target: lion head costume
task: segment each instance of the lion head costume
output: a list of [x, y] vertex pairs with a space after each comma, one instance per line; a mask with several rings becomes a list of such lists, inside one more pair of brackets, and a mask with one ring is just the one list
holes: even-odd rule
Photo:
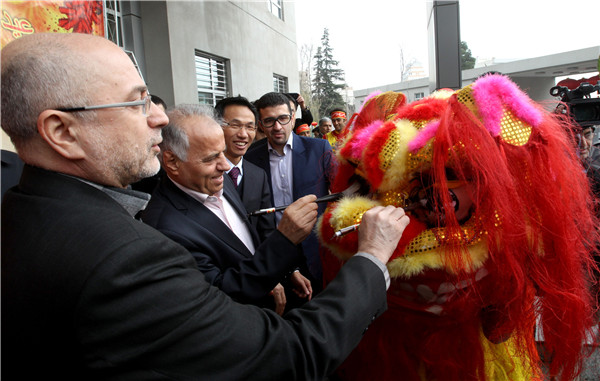
[[322, 256], [325, 280], [331, 280], [345, 259], [357, 251], [357, 232], [337, 237], [334, 232], [359, 222], [364, 212], [377, 204], [404, 207], [412, 219], [387, 267], [393, 282], [388, 292], [388, 311], [370, 327], [363, 340], [338, 371], [340, 379], [369, 380], [526, 380], [543, 378], [534, 336], [536, 316], [540, 316], [545, 337], [545, 351], [553, 356], [548, 372], [571, 380], [579, 371], [583, 341], [587, 330], [593, 325], [593, 302], [590, 294], [591, 270], [594, 265], [590, 250], [598, 239], [589, 185], [572, 148], [572, 140], [563, 123], [530, 100], [513, 82], [503, 75], [487, 75], [458, 91], [443, 90], [408, 105], [402, 93], [390, 92], [372, 95], [351, 119], [339, 139], [332, 192], [340, 192], [354, 183], [361, 184], [361, 193], [330, 204], [316, 226], [326, 253]]

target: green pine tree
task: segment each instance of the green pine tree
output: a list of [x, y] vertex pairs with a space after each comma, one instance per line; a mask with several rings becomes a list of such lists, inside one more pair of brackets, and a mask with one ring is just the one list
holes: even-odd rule
[[461, 70], [471, 69], [474, 68], [476, 60], [472, 55], [471, 51], [465, 41], [461, 41], [460, 47], [461, 51]]
[[326, 27], [321, 40], [321, 46], [317, 48], [314, 58], [315, 64], [314, 63], [313, 95], [319, 105], [319, 115], [327, 115], [331, 109], [345, 105], [341, 94], [336, 90], [345, 88], [344, 77], [344, 71], [338, 68], [338, 61], [333, 59], [332, 49], [329, 45], [329, 33]]

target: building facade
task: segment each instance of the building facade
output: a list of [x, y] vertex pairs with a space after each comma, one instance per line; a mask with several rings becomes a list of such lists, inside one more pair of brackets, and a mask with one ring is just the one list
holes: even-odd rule
[[[595, 72], [598, 70], [598, 60], [600, 56], [600, 45], [588, 48], [545, 56], [495, 64], [462, 71], [462, 86], [467, 86], [480, 76], [491, 71], [499, 72], [508, 76], [535, 101], [541, 102], [558, 99], [550, 95], [549, 91], [554, 86], [557, 77]], [[354, 90], [355, 108], [359, 110], [366, 97], [376, 91], [392, 91], [405, 93], [409, 102], [420, 99], [430, 94], [430, 79], [426, 77], [366, 89]]]
[[[148, 1], [104, 0], [99, 2], [103, 10], [105, 36], [128, 52], [147, 84], [151, 93], [160, 97], [170, 106], [183, 103], [204, 103], [213, 105], [224, 97], [242, 95], [253, 101], [265, 93], [273, 91], [299, 93], [299, 76], [294, 3], [281, 0], [239, 1], [202, 1], [156, 0]], [[2, 148], [15, 151], [9, 139], [2, 130]]]
[[123, 25], [124, 48], [133, 52], [151, 92], [161, 97], [169, 105], [184, 103], [205, 103], [214, 105], [219, 99], [240, 94], [253, 101], [268, 91], [298, 92], [299, 83], [296, 36], [295, 12], [293, 3], [280, 0], [246, 1], [164, 1], [121, 1]]

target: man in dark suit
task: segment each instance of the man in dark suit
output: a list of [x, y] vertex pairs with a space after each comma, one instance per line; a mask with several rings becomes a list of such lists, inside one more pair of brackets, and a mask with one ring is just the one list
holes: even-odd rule
[[[161, 129], [169, 120], [150, 100], [147, 88], [128, 56], [116, 45], [102, 37], [80, 34], [34, 33], [11, 42], [2, 49], [1, 66], [2, 125], [25, 164], [19, 185], [6, 193], [2, 207], [2, 374], [5, 379], [117, 380], [202, 379], [211, 380], [272, 379], [285, 380], [317, 380], [332, 372], [356, 345], [369, 324], [386, 309], [386, 265], [408, 221], [402, 209], [377, 207], [365, 213], [359, 232], [359, 252], [345, 264], [338, 276], [319, 296], [282, 318], [269, 310], [235, 303], [229, 296], [207, 283], [189, 252], [154, 229], [132, 217], [148, 202], [148, 194], [127, 189], [128, 185], [157, 172]], [[317, 206], [312, 195], [299, 200], [296, 211], [315, 221]]]
[[[254, 140], [257, 131], [258, 113], [253, 104], [242, 96], [223, 98], [216, 104], [215, 109], [220, 118], [224, 133], [226, 148], [224, 154], [231, 167], [227, 172], [232, 179], [248, 213], [258, 210], [272, 207], [269, 182], [265, 171], [253, 164], [243, 159], [243, 157]], [[275, 229], [275, 216], [271, 213], [255, 216], [250, 216], [249, 219], [258, 232], [261, 242]]]
[[0, 201], [8, 189], [18, 184], [24, 164], [22, 160], [18, 156], [15, 152], [10, 151], [6, 150], [1, 150], [1, 184], [1, 194]]
[[[329, 194], [329, 174], [332, 151], [329, 143], [325, 140], [301, 137], [293, 133], [293, 114], [288, 97], [281, 93], [267, 93], [254, 103], [259, 113], [259, 122], [267, 137], [252, 146], [245, 156], [246, 160], [255, 164], [267, 172], [274, 206], [286, 205], [303, 196], [311, 194], [321, 197]], [[313, 279], [313, 288], [317, 293], [322, 287], [322, 269], [317, 235], [313, 232], [302, 244], [304, 254], [307, 259], [308, 269]], [[325, 211], [325, 203], [319, 205], [319, 215]], [[281, 218], [282, 214], [278, 212], [275, 218]]]
[[227, 151], [224, 138], [224, 131], [217, 122], [213, 108], [205, 105], [179, 105], [168, 112], [170, 122], [163, 130], [163, 141], [160, 145], [162, 153], [162, 166], [166, 173], [143, 214], [142, 220], [182, 245], [195, 257], [199, 268], [211, 284], [217, 286], [238, 301], [263, 306], [274, 306], [277, 313], [282, 314], [286, 304], [285, 292], [280, 283], [289, 277], [288, 286], [292, 284], [298, 295], [304, 298], [311, 298], [310, 283], [294, 269], [304, 260], [298, 245], [311, 231], [312, 224], [301, 215], [296, 215], [296, 205], [284, 217], [277, 228], [264, 242], [260, 241], [255, 230], [247, 218], [246, 211], [233, 183], [225, 173], [230, 167], [224, 155]]

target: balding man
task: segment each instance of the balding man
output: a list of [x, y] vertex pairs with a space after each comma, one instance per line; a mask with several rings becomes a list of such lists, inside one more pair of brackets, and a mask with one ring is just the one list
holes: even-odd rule
[[298, 244], [308, 236], [314, 225], [313, 218], [302, 213], [303, 201], [289, 207], [277, 228], [262, 243], [257, 231], [248, 219], [246, 209], [230, 178], [223, 174], [231, 168], [225, 156], [227, 149], [224, 133], [214, 109], [207, 105], [182, 104], [169, 111], [170, 123], [163, 129], [162, 156], [162, 166], [166, 174], [155, 191], [143, 215], [143, 221], [152, 226], [183, 246], [193, 255], [207, 280], [238, 301], [273, 308], [280, 316], [284, 312], [287, 300], [282, 283], [296, 291], [298, 297], [310, 299], [312, 292], [310, 282], [295, 269], [305, 260]]
[[[239, 304], [206, 282], [189, 252], [154, 229], [132, 218], [146, 203], [148, 195], [126, 189], [127, 185], [157, 172], [161, 129], [169, 120], [150, 100], [147, 87], [127, 55], [118, 47], [104, 38], [75, 34], [33, 34], [10, 43], [1, 51], [2, 127], [10, 137], [25, 165], [19, 185], [6, 193], [2, 206], [2, 372], [5, 379], [118, 380], [198, 379], [217, 380], [252, 379], [321, 379], [335, 369], [357, 343], [370, 322], [386, 308], [386, 272], [379, 267], [388, 261], [408, 221], [402, 209], [378, 207], [366, 212], [359, 232], [360, 252], [370, 253], [354, 256], [321, 295], [282, 318], [271, 311]], [[297, 206], [301, 212], [316, 219], [315, 196], [308, 196]]]

